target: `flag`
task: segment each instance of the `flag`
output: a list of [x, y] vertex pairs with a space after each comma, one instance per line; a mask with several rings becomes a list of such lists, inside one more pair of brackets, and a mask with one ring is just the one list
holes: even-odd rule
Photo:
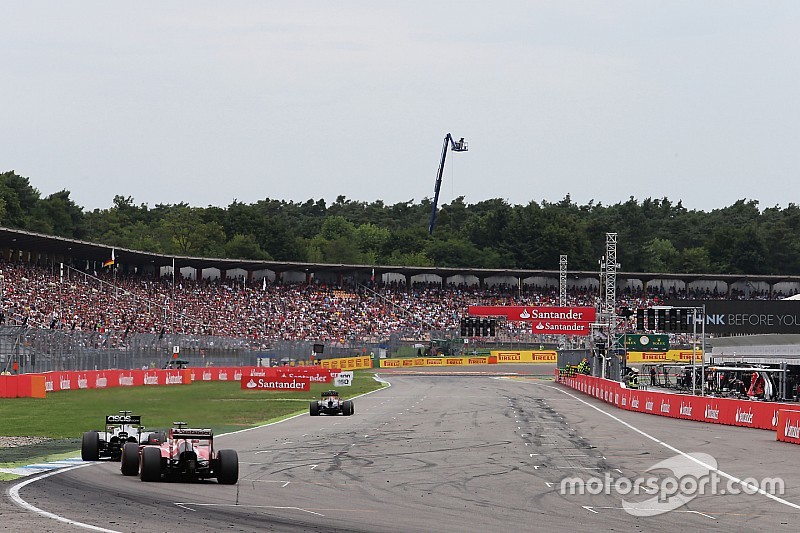
[[376, 281], [375, 280], [375, 270], [376, 269], [372, 268], [371, 279], [372, 282]]
[[262, 288], [263, 291], [266, 291], [267, 285], [266, 275], [263, 279]]
[[113, 248], [112, 247], [111, 258], [103, 263], [103, 267], [107, 267], [111, 266], [115, 264], [115, 253]]

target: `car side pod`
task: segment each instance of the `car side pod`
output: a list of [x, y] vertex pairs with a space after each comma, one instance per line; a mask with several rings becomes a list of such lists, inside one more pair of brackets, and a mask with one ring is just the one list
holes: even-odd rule
[[129, 476], [133, 476], [139, 474], [139, 445], [134, 442], [127, 442], [123, 447], [122, 451], [120, 468], [122, 475]]
[[238, 480], [239, 470], [238, 454], [236, 450], [228, 449], [218, 451], [217, 462], [217, 480], [219, 484], [224, 484], [231, 485], [236, 484]]

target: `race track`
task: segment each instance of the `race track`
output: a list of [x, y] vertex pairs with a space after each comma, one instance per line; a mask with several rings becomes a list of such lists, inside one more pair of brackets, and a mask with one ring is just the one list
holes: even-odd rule
[[[299, 416], [273, 425], [218, 438], [217, 447], [238, 449], [241, 481], [233, 487], [214, 483], [146, 483], [119, 474], [119, 463], [98, 462], [48, 477], [19, 488], [19, 499], [63, 518], [111, 531], [365, 531], [435, 531], [439, 532], [564, 530], [575, 531], [622, 530], [669, 531], [787, 529], [800, 518], [800, 471], [796, 467], [800, 447], [776, 442], [773, 432], [713, 425], [622, 411], [545, 380], [528, 377], [505, 378], [484, 375], [382, 374], [393, 386], [356, 399], [354, 417]], [[723, 480], [781, 476], [786, 490], [777, 499], [760, 494], [704, 494], [671, 512], [647, 517], [647, 494], [634, 499], [633, 514], [624, 510], [620, 494], [561, 495], [560, 484], [565, 477], [609, 476], [635, 478], [660, 461], [680, 456], [680, 452], [709, 454], [717, 463]], [[28, 515], [37, 524], [46, 519], [49, 531], [86, 531], [83, 527]]]

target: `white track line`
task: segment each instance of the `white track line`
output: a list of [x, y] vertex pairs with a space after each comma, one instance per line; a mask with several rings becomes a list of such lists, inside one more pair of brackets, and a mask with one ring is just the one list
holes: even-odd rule
[[762, 495], [774, 501], [795, 509], [800, 510], [800, 505], [791, 502], [770, 493], [751, 483], [747, 483], [740, 479], [700, 460], [649, 434], [627, 422], [604, 410], [564, 390], [548, 385], [541, 385], [561, 392], [603, 414], [652, 441], [666, 448], [674, 453], [678, 454], [707, 469], [715, 472], [721, 476], [754, 492]]
[[87, 463], [58, 470], [57, 470], [28, 479], [11, 487], [8, 492], [11, 499], [18, 505], [28, 510], [45, 517], [57, 520], [61, 522], [91, 530], [110, 533], [121, 533], [121, 532], [69, 519], [41, 509], [30, 504], [24, 500], [19, 496], [19, 490], [27, 485], [45, 478], [64, 472], [91, 465], [92, 463]]

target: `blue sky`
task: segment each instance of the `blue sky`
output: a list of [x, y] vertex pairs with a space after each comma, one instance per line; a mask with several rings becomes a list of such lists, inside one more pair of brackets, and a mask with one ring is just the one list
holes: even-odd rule
[[758, 200], [762, 208], [800, 203], [799, 152], [800, 2], [656, 1], [339, 2], [207, 1], [79, 2], [36, 1], [1, 4], [0, 65], [4, 74], [1, 86], [0, 171], [15, 170], [46, 195], [66, 188], [84, 209], [108, 208], [117, 193], [149, 205], [185, 202], [194, 206], [226, 206], [235, 199], [248, 204], [266, 198], [300, 201], [323, 198], [393, 203], [431, 198], [443, 138], [447, 131], [470, 142], [469, 152], [449, 154], [440, 197], [442, 204], [463, 195], [468, 203], [500, 197], [512, 204], [560, 200], [569, 194], [578, 204], [666, 197], [691, 209], [710, 211], [744, 198]]

